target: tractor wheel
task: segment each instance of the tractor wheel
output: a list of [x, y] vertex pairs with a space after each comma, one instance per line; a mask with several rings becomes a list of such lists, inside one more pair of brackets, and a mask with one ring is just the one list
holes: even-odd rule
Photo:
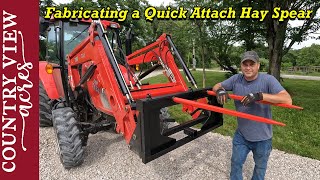
[[51, 102], [50, 98], [49, 98], [47, 93], [43, 86], [42, 82], [40, 80], [39, 85], [39, 123], [40, 127], [51, 127], [52, 125], [52, 118], [51, 111], [52, 105], [51, 107]]
[[69, 107], [59, 108], [52, 111], [53, 120], [53, 124], [56, 135], [59, 153], [61, 162], [66, 169], [69, 169], [81, 165], [83, 162], [84, 156], [84, 152], [81, 138], [80, 137], [80, 131], [75, 118], [75, 114], [73, 110]]
[[163, 131], [168, 129], [170, 124], [171, 123], [166, 120], [170, 119], [170, 115], [168, 111], [169, 110], [166, 106], [165, 108], [161, 108], [160, 111], [160, 116], [159, 114], [160, 122], [160, 132], [164, 132]]

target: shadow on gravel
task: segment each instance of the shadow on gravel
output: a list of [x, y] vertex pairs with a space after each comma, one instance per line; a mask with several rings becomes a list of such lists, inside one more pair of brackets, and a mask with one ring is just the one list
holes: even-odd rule
[[[186, 177], [185, 175], [187, 171], [198, 172], [204, 171], [212, 172], [205, 175], [203, 173], [201, 178], [206, 178], [205, 176], [210, 176], [210, 174], [223, 175], [219, 178], [224, 179], [223, 177], [229, 177], [230, 170], [230, 166], [231, 150], [227, 145], [219, 144], [213, 141], [211, 142], [198, 140], [194, 140], [191, 146], [181, 147], [169, 153], [171, 154], [165, 155], [156, 160], [151, 163], [152, 167], [158, 175], [164, 179], [193, 179], [193, 177]], [[200, 175], [195, 174], [194, 173], [196, 179]], [[216, 177], [207, 177], [208, 178], [216, 179]]]
[[119, 143], [120, 142], [125, 140], [122, 136], [118, 135], [117, 136], [114, 132], [111, 137], [107, 134], [111, 132], [101, 132], [94, 135], [90, 135], [88, 140], [88, 144], [85, 149], [84, 160], [84, 164], [83, 162], [82, 167], [90, 166], [96, 164], [101, 160], [101, 156], [100, 155], [104, 156], [109, 150], [110, 153], [110, 149], [114, 150], [113, 144]]

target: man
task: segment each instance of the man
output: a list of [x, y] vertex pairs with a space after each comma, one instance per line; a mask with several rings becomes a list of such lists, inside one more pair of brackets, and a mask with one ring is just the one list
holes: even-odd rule
[[[227, 91], [233, 91], [234, 94], [244, 96], [244, 98], [240, 101], [235, 101], [236, 110], [238, 111], [271, 119], [271, 110], [270, 105], [261, 104], [256, 102], [262, 100], [274, 103], [279, 103], [292, 104], [292, 100], [289, 94], [273, 76], [266, 74], [262, 74], [258, 72], [260, 66], [259, 57], [255, 51], [248, 51], [243, 54], [241, 62], [241, 68], [242, 74], [237, 74], [222, 82], [216, 84], [213, 88], [217, 95], [216, 96], [219, 103], [222, 104], [226, 103], [228, 96]], [[264, 179], [267, 167], [267, 163], [272, 147], [272, 125], [249, 120], [241, 118], [237, 118], [238, 126], [233, 139], [230, 179], [242, 179], [242, 168], [248, 153], [252, 151], [255, 164], [252, 179]]]

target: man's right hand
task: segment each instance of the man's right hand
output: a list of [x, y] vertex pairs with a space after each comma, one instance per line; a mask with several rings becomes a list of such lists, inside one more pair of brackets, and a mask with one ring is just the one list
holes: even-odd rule
[[222, 105], [226, 103], [228, 99], [228, 94], [226, 90], [224, 88], [220, 87], [221, 88], [218, 88], [216, 92], [216, 96], [218, 103]]

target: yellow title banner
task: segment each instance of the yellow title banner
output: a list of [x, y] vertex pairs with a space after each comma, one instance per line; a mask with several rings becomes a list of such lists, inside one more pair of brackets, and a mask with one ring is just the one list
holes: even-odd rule
[[[314, 11], [311, 10], [284, 10], [279, 7], [275, 7], [271, 13], [269, 10], [256, 10], [251, 7], [242, 7], [241, 12], [237, 12], [231, 7], [225, 9], [219, 10], [210, 8], [198, 7], [194, 7], [193, 9], [189, 10], [183, 7], [173, 8], [169, 6], [164, 10], [159, 10], [152, 6], [145, 9], [143, 13], [143, 18], [148, 21], [152, 22], [154, 19], [163, 20], [177, 20], [196, 19], [201, 20], [234, 19], [238, 18], [243, 19], [255, 19], [260, 21], [264, 21], [266, 17], [270, 14], [273, 19], [278, 19], [280, 22], [289, 19], [309, 19]], [[141, 12], [138, 10], [133, 10], [131, 13], [127, 10], [116, 10], [109, 7], [95, 10], [87, 10], [81, 7], [80, 9], [68, 9], [68, 7], [65, 7], [61, 10], [57, 9], [54, 7], [46, 7], [46, 13], [45, 18], [49, 19], [53, 16], [54, 18], [59, 19], [73, 19], [77, 18], [92, 19], [111, 19], [116, 20], [121, 22], [126, 20], [129, 15], [131, 18], [136, 20], [141, 18]]]

